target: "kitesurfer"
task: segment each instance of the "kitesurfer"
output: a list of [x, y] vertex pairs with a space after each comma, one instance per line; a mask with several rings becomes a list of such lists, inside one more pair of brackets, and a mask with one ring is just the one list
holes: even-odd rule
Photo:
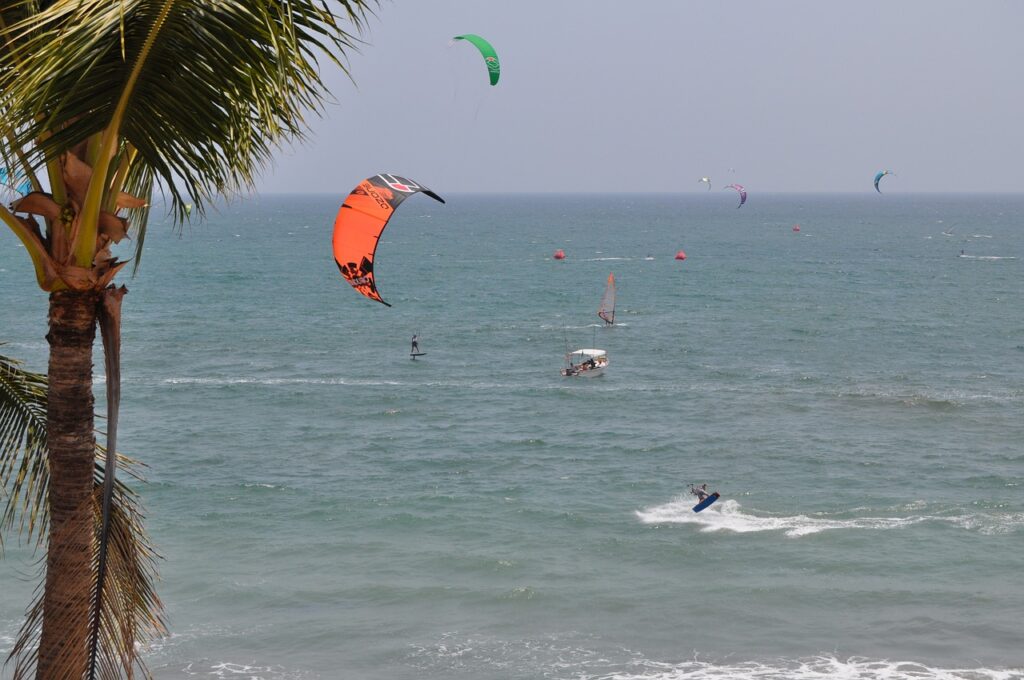
[[690, 489], [691, 494], [697, 496], [699, 501], [702, 502], [708, 497], [707, 486], [706, 482], [699, 487], [697, 487], [691, 484]]
[[418, 334], [413, 334], [411, 342], [411, 354], [415, 354], [419, 353], [418, 338]]

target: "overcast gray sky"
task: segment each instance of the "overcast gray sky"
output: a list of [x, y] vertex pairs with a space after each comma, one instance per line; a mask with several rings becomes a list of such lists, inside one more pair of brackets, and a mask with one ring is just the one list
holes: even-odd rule
[[[259, 185], [264, 192], [347, 192], [362, 177], [381, 171], [400, 173], [443, 192], [576, 191], [703, 191], [697, 180], [709, 174], [717, 186], [738, 181], [752, 191], [869, 191], [875, 171], [891, 168], [898, 176], [886, 180], [889, 192], [1020, 191], [1024, 174], [1024, 0], [618, 0], [385, 0], [365, 35], [366, 45], [349, 59], [354, 83], [333, 71], [326, 75], [337, 100], [313, 126], [310, 142], [282, 151]], [[479, 53], [468, 43], [449, 44], [451, 36], [474, 32], [489, 39], [501, 57], [501, 82], [491, 88]]]

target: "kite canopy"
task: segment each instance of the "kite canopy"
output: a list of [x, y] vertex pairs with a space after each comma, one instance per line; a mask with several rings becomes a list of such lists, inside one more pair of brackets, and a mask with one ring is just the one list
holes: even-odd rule
[[711, 185], [711, 181], [709, 177], [702, 177], [699, 181], [699, 183], [706, 183], [707, 185], [708, 190], [710, 191], [712, 187]]
[[374, 257], [379, 238], [395, 210], [408, 197], [416, 193], [423, 193], [444, 204], [445, 200], [429, 189], [401, 176], [382, 173], [365, 179], [350, 193], [339, 210], [334, 224], [333, 251], [335, 261], [343, 277], [360, 293], [387, 306], [377, 291], [373, 270]]
[[454, 36], [453, 40], [463, 40], [471, 43], [477, 47], [483, 57], [489, 73], [490, 84], [493, 86], [497, 84], [500, 76], [500, 67], [498, 57], [492, 45], [485, 39], [480, 36], [473, 34]]
[[740, 202], [737, 206], [738, 209], [744, 204], [747, 198], [747, 192], [743, 186], [738, 184], [730, 184], [723, 188], [730, 188], [738, 191], [740, 200]]
[[874, 179], [874, 187], [879, 194], [880, 192], [879, 183], [883, 177], [887, 175], [894, 174], [891, 170], [884, 170], [877, 173]]
[[19, 171], [9, 172], [7, 167], [0, 167], [0, 184], [4, 185], [15, 191], [24, 195], [32, 192], [32, 185], [31, 181], [25, 178], [24, 174]]

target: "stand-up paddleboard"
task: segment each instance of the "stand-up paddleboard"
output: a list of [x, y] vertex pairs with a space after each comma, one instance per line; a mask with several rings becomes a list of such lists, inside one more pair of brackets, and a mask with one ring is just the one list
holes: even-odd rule
[[717, 491], [708, 496], [702, 501], [696, 505], [692, 508], [695, 513], [700, 512], [708, 507], [712, 504], [719, 499], [720, 495]]
[[416, 358], [417, 357], [426, 355], [426, 352], [418, 352], [414, 353], [410, 353], [411, 360], [415, 360]]

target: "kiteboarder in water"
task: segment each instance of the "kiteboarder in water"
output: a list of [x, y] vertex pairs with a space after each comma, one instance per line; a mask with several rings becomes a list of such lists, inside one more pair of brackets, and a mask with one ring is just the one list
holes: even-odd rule
[[418, 338], [418, 334], [413, 334], [411, 342], [411, 354], [415, 354], [419, 353]]
[[707, 484], [705, 483], [698, 487], [691, 484], [690, 489], [690, 493], [698, 497], [699, 502], [703, 502], [708, 496], [707, 488]]

